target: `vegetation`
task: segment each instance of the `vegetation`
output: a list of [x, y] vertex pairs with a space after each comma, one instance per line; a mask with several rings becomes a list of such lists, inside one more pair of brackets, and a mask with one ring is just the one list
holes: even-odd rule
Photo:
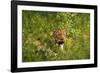
[[[43, 61], [63, 60], [72, 60], [89, 59], [90, 57], [90, 14], [88, 13], [81, 13], [63, 12], [55, 12], [37, 11], [31, 11], [23, 10], [22, 13], [22, 58], [23, 62]], [[60, 45], [55, 44], [52, 34], [54, 32], [52, 31], [59, 28], [61, 29], [65, 29], [66, 37], [64, 44], [64, 48], [62, 51], [59, 46]]]

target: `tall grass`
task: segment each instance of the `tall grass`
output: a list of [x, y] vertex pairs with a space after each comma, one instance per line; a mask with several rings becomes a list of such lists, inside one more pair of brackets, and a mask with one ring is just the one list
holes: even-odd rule
[[[90, 14], [86, 13], [81, 13], [63, 12], [55, 12], [37, 11], [31, 11], [23, 10], [22, 13], [22, 46], [22, 58], [23, 62], [43, 61], [63, 60], [72, 60], [89, 59], [90, 57]], [[66, 34], [66, 38], [64, 44], [64, 50], [62, 51], [58, 45], [54, 43], [52, 33], [54, 29], [58, 29], [56, 28], [65, 29]], [[43, 47], [39, 48], [38, 48], [37, 44], [36, 46], [37, 40], [39, 37], [40, 41], [43, 45]]]

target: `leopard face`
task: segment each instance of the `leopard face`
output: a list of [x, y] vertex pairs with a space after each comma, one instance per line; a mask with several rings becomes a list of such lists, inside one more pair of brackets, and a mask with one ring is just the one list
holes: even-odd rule
[[55, 42], [56, 43], [60, 45], [60, 44], [64, 44], [65, 38], [65, 34], [66, 36], [65, 31], [64, 29], [57, 29], [53, 31], [53, 35]]

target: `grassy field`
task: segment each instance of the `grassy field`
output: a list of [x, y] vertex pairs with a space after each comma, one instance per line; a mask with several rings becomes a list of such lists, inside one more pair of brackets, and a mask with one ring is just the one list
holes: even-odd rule
[[[28, 62], [41, 61], [45, 61], [62, 60], [72, 60], [89, 59], [90, 57], [90, 14], [86, 13], [80, 13], [62, 12], [55, 12], [31, 11], [23, 10], [22, 13], [22, 46], [22, 58], [23, 62]], [[62, 52], [60, 48], [60, 47], [54, 43], [52, 34], [54, 29], [64, 29], [66, 34], [66, 38], [64, 44], [64, 48]], [[38, 47], [38, 43], [41, 43], [40, 47], [39, 45]], [[39, 42], [38, 40], [39, 38]]]

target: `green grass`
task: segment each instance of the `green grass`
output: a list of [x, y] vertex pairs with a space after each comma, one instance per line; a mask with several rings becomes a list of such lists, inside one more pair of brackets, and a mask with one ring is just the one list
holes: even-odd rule
[[[62, 12], [51, 12], [35, 11], [31, 11], [23, 10], [22, 13], [22, 46], [22, 58], [23, 62], [43, 61], [63, 60], [72, 60], [89, 59], [90, 57], [90, 14], [86, 13], [80, 13]], [[58, 29], [56, 28], [65, 29], [66, 31], [66, 38], [64, 44], [64, 49], [62, 52], [58, 45], [54, 43], [52, 33], [54, 29]], [[40, 49], [36, 46], [36, 42], [39, 37], [41, 41], [44, 45], [45, 46], [41, 49]]]

